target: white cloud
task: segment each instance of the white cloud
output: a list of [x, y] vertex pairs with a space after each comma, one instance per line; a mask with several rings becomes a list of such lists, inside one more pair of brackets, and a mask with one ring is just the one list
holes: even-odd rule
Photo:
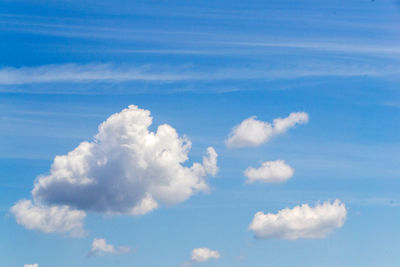
[[24, 267], [38, 267], [38, 264], [25, 264]]
[[257, 120], [254, 116], [244, 120], [240, 124], [235, 126], [230, 133], [226, 141], [226, 145], [231, 148], [249, 147], [253, 147], [258, 146], [266, 142], [275, 136], [283, 133], [297, 124], [303, 124], [308, 122], [308, 114], [304, 112], [296, 112], [291, 114], [285, 118], [280, 118], [274, 119], [273, 124]]
[[150, 65], [138, 66], [131, 66], [117, 67], [111, 64], [56, 64], [52, 65], [46, 65], [34, 67], [20, 67], [22, 68], [8, 67], [0, 68], [0, 85], [15, 85], [32, 84], [55, 83], [70, 83], [93, 82], [120, 82], [143, 81], [181, 81], [195, 79], [195, 80], [200, 78], [197, 73], [187, 73], [179, 69], [170, 70], [166, 69], [162, 70]]
[[[399, 69], [389, 65], [363, 65], [352, 63], [339, 61], [335, 62], [322, 62], [307, 64], [298, 64], [291, 67], [283, 66], [273, 68], [267, 65], [259, 66], [233, 68], [229, 67], [214, 68], [210, 71], [205, 71], [198, 67], [189, 67], [184, 65], [174, 66], [161, 66], [148, 64], [136, 66], [129, 65], [117, 66], [110, 64], [99, 64], [95, 63], [83, 64], [69, 63], [71, 64], [55, 64], [30, 67], [28, 66], [18, 68], [10, 66], [0, 68], [0, 85], [9, 85], [1, 89], [4, 91], [12, 91], [11, 86], [58, 83], [115, 83], [138, 82], [166, 82], [209, 81], [236, 80], [246, 80], [265, 79], [269, 80], [280, 79], [291, 79], [303, 77], [333, 76], [354, 77], [368, 75], [382, 77], [399, 75]], [[60, 88], [58, 88], [45, 92], [59, 92]], [[31, 89], [37, 91], [37, 87]]]
[[332, 203], [327, 201], [321, 204], [317, 203], [314, 208], [306, 204], [299, 206], [297, 206], [292, 209], [287, 208], [279, 211], [277, 214], [258, 212], [255, 215], [252, 222], [249, 227], [250, 230], [254, 231], [255, 237], [259, 239], [269, 239], [273, 238], [294, 240], [300, 238], [322, 238], [326, 236], [335, 228], [343, 226], [347, 212], [345, 205], [338, 200], [336, 200]]
[[257, 168], [249, 167], [244, 171], [244, 175], [248, 178], [246, 182], [252, 183], [257, 181], [264, 182], [274, 183], [279, 182], [284, 182], [291, 178], [294, 173], [294, 169], [288, 165], [282, 160], [278, 160], [276, 161], [267, 161], [262, 163], [261, 167]]
[[86, 216], [85, 212], [71, 209], [67, 206], [51, 206], [35, 205], [29, 200], [19, 200], [11, 209], [18, 223], [29, 229], [42, 231], [48, 233], [70, 233], [71, 236], [81, 236], [84, 234], [83, 225], [83, 220]]
[[314, 50], [332, 51], [348, 53], [357, 53], [361, 54], [365, 53], [369, 54], [374, 53], [383, 55], [388, 54], [392, 55], [400, 53], [400, 49], [396, 46], [388, 46], [360, 43], [343, 43], [331, 40], [319, 41], [315, 40], [312, 42], [297, 42], [293, 41], [275, 42], [231, 42], [228, 44], [240, 46], [259, 47], [269, 47], [292, 48], [298, 48]]
[[309, 118], [307, 113], [303, 112], [292, 112], [288, 117], [284, 118], [278, 118], [274, 119], [273, 124], [274, 134], [278, 134], [286, 132], [288, 129], [293, 127], [297, 124], [303, 124], [307, 123]]
[[108, 244], [107, 243], [105, 239], [97, 238], [95, 238], [92, 243], [92, 245], [91, 249], [88, 253], [87, 255], [88, 257], [93, 256], [100, 256], [106, 254], [113, 254], [128, 253], [130, 250], [130, 248], [125, 246], [121, 246], [116, 248], [114, 245]]
[[191, 254], [191, 260], [197, 262], [204, 262], [209, 260], [210, 259], [217, 259], [220, 257], [220, 253], [218, 251], [212, 250], [208, 248], [194, 248]]
[[218, 251], [212, 250], [208, 248], [196, 248], [192, 250], [191, 255], [191, 260], [188, 261], [183, 264], [185, 266], [189, 266], [195, 263], [200, 263], [205, 262], [211, 259], [218, 259], [220, 258], [220, 254]]
[[261, 121], [255, 119], [255, 117], [251, 117], [246, 119], [232, 129], [228, 139], [226, 141], [226, 145], [231, 148], [240, 147], [246, 147], [257, 146], [264, 143], [272, 136], [273, 130], [271, 124]]
[[118, 214], [141, 215], [158, 208], [160, 204], [165, 205], [173, 205], [184, 201], [197, 192], [210, 190], [205, 176], [217, 174], [217, 154], [213, 148], [209, 147], [202, 163], [195, 162], [190, 166], [185, 166], [192, 143], [186, 138], [179, 137], [175, 129], [166, 124], [159, 126], [156, 132], [151, 132], [148, 128], [152, 122], [151, 112], [132, 105], [118, 113], [114, 114], [99, 126], [99, 131], [93, 142], [83, 142], [74, 150], [63, 156], [56, 156], [48, 175], [39, 176], [35, 183], [32, 193], [34, 200], [34, 204], [28, 200], [22, 200], [11, 208], [18, 222], [29, 229], [37, 229], [46, 232], [70, 232], [75, 235], [82, 229], [82, 220], [85, 216], [85, 211], [93, 211], [109, 214]]

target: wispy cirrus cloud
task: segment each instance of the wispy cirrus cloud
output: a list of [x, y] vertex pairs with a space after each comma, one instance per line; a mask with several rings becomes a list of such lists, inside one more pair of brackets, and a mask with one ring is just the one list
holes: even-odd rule
[[118, 82], [141, 81], [174, 81], [181, 80], [200, 79], [199, 75], [195, 73], [187, 73], [183, 68], [176, 68], [172, 70], [162, 69], [149, 65], [144, 65], [136, 67], [128, 66], [124, 66], [118, 67], [111, 64], [75, 64], [46, 65], [34, 67], [23, 67], [19, 68], [11, 67], [5, 67], [0, 69], [0, 85], [19, 85], [26, 84], [49, 83], [74, 83], [97, 82]]
[[319, 51], [330, 52], [336, 52], [358, 54], [381, 55], [400, 55], [400, 49], [397, 45], [393, 44], [368, 43], [362, 42], [359, 40], [349, 43], [349, 42], [325, 39], [322, 39], [309, 42], [305, 41], [297, 40], [284, 40], [275, 42], [261, 41], [237, 42], [228, 42], [224, 44], [242, 47], [275, 48], [303, 49]]
[[[8, 66], [0, 68], [0, 91], [21, 91], [14, 88], [24, 88], [25, 91], [30, 89], [24, 85], [31, 86], [49, 84], [79, 84], [87, 86], [90, 84], [121, 84], [138, 82], [164, 84], [179, 83], [237, 81], [243, 80], [268, 80], [291, 79], [310, 77], [356, 77], [360, 76], [383, 77], [396, 77], [400, 72], [400, 68], [393, 65], [377, 66], [365, 64], [344, 64], [344, 62], [334, 62], [327, 64], [322, 62], [303, 64], [299, 63], [283, 66], [256, 65], [244, 67], [217, 67], [212, 69], [201, 66], [186, 65], [170, 66], [165, 65], [161, 66], [151, 64], [139, 65], [135, 66], [129, 65], [101, 64], [97, 63], [79, 64], [74, 63], [66, 64], [56, 64], [36, 66], [14, 67]], [[54, 89], [51, 90], [59, 90], [60, 88]]]

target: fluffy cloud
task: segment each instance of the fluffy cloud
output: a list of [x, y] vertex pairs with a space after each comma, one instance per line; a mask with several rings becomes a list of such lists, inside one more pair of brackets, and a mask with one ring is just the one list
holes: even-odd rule
[[38, 264], [25, 264], [24, 267], [38, 267]]
[[99, 126], [99, 131], [95, 138], [94, 142], [83, 142], [76, 148], [66, 155], [55, 158], [49, 175], [39, 177], [32, 192], [35, 199], [47, 203], [68, 205], [78, 209], [109, 213], [122, 213], [136, 215], [146, 213], [158, 207], [159, 203], [170, 205], [182, 202], [198, 191], [207, 191], [208, 187], [205, 178], [208, 174], [215, 175], [217, 171], [216, 161], [218, 155], [213, 148], [209, 147], [202, 163], [195, 163], [190, 167], [182, 166], [188, 159], [188, 154], [191, 144], [188, 139], [179, 137], [175, 129], [166, 124], [159, 126], [156, 132], [150, 132], [148, 128], [152, 122], [150, 112], [132, 105], [118, 113], [114, 114]]
[[[196, 162], [189, 166], [185, 164], [188, 160], [188, 153], [191, 147], [191, 142], [186, 138], [179, 137], [175, 129], [166, 124], [158, 126], [157, 131], [152, 133], [148, 128], [152, 123], [150, 112], [132, 105], [118, 113], [114, 114], [99, 126], [98, 133], [92, 142], [83, 142], [66, 155], [55, 157], [48, 175], [39, 176], [34, 185], [32, 193], [35, 205], [30, 202], [24, 201], [18, 203], [11, 209], [20, 223], [29, 228], [42, 230], [46, 232], [61, 232], [68, 229], [69, 225], [62, 225], [57, 219], [58, 212], [65, 216], [84, 217], [84, 211], [92, 211], [110, 214], [120, 214], [141, 215], [149, 212], [157, 208], [161, 205], [173, 205], [184, 201], [197, 192], [210, 190], [205, 177], [217, 174], [217, 154], [213, 148], [209, 146], [201, 164]], [[47, 219], [39, 220], [32, 225], [29, 221], [33, 214], [39, 214]], [[48, 205], [52, 207], [48, 211], [43, 205]], [[49, 221], [53, 222], [50, 228]]]
[[110, 244], [107, 244], [106, 240], [104, 239], [98, 238], [100, 239], [95, 239], [93, 240], [91, 249], [88, 253], [87, 255], [88, 257], [101, 255], [108, 254], [127, 253], [130, 251], [130, 248], [125, 246], [121, 246], [117, 248]]
[[312, 207], [306, 204], [299, 206], [297, 206], [292, 209], [287, 208], [279, 211], [277, 214], [258, 212], [255, 215], [252, 222], [249, 227], [250, 230], [254, 231], [255, 237], [259, 239], [268, 239], [273, 238], [294, 240], [300, 238], [322, 238], [326, 236], [335, 228], [343, 226], [347, 212], [345, 205], [336, 199], [333, 203], [329, 202], [325, 202], [322, 204], [318, 204]]
[[216, 259], [220, 258], [220, 254], [218, 251], [212, 250], [208, 248], [196, 248], [192, 250], [191, 255], [191, 260], [187, 262], [184, 263], [184, 266], [189, 266], [194, 263], [198, 263], [205, 262], [211, 259]]
[[264, 182], [271, 182], [269, 183], [283, 182], [291, 178], [294, 173], [294, 169], [288, 165], [282, 160], [278, 160], [276, 161], [267, 161], [262, 164], [260, 168], [254, 168], [250, 167], [245, 170], [244, 175], [248, 178], [247, 180], [250, 184], [257, 181]]
[[231, 148], [249, 147], [253, 147], [258, 146], [266, 142], [275, 136], [283, 133], [297, 124], [303, 124], [308, 122], [308, 114], [304, 112], [298, 112], [294, 113], [291, 113], [288, 117], [284, 118], [280, 118], [274, 119], [273, 124], [257, 120], [254, 116], [244, 120], [238, 125], [233, 128], [226, 141], [226, 145]]
[[77, 210], [73, 210], [66, 206], [51, 206], [35, 205], [29, 200], [21, 200], [12, 207], [11, 210], [13, 212], [18, 223], [29, 229], [42, 231], [48, 233], [65, 233], [69, 232], [71, 236], [82, 236], [84, 233], [82, 222], [86, 215], [85, 212]]

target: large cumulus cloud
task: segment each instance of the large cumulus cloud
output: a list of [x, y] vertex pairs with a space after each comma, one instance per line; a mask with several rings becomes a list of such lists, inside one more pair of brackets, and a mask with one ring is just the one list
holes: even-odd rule
[[149, 127], [152, 123], [152, 118], [149, 111], [132, 105], [118, 113], [114, 114], [99, 126], [98, 133], [92, 142], [83, 142], [77, 147], [66, 155], [56, 156], [48, 175], [39, 176], [35, 183], [32, 192], [35, 203], [51, 205], [64, 205], [81, 211], [92, 211], [111, 214], [120, 214], [141, 215], [157, 208], [161, 205], [173, 205], [184, 201], [194, 194], [201, 191], [207, 191], [209, 187], [206, 181], [206, 176], [217, 174], [217, 154], [213, 148], [209, 147], [202, 163], [193, 163], [190, 167], [186, 164], [191, 143], [186, 137], [180, 137], [174, 128], [166, 124], [160, 125], [155, 132], [150, 131]]

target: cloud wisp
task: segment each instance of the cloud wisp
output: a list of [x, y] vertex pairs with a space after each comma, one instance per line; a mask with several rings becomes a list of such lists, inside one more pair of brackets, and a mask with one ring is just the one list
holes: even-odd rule
[[55, 83], [76, 83], [99, 82], [118, 82], [141, 81], [177, 81], [199, 79], [196, 73], [187, 73], [183, 70], [178, 68], [172, 70], [156, 68], [155, 66], [147, 65], [139, 66], [135, 67], [131, 66], [117, 67], [111, 64], [72, 64], [47, 65], [32, 67], [23, 67], [19, 68], [11, 67], [5, 67], [0, 69], [0, 85], [15, 85], [32, 84]]
[[72, 230], [65, 226], [59, 227], [60, 231], [52, 231], [48, 229], [52, 219], [39, 220], [36, 226], [28, 226], [32, 212], [44, 214], [50, 218], [57, 215], [57, 211], [62, 210], [65, 217], [70, 212], [74, 212], [74, 223], [77, 218], [83, 219], [85, 212], [90, 211], [113, 215], [124, 214], [136, 216], [145, 214], [160, 207], [160, 205], [173, 205], [183, 202], [196, 193], [209, 191], [206, 176], [215, 176], [218, 170], [217, 163], [217, 154], [211, 146], [207, 150], [207, 155], [203, 157], [202, 163], [195, 162], [190, 166], [185, 166], [192, 143], [185, 137], [180, 137], [174, 128], [166, 124], [160, 125], [155, 133], [148, 130], [153, 121], [149, 111], [132, 105], [118, 113], [114, 114], [99, 126], [99, 131], [93, 142], [83, 142], [77, 147], [66, 155], [56, 156], [50, 170], [50, 174], [39, 176], [35, 183], [32, 192], [34, 202], [23, 200], [17, 203], [11, 210], [21, 224], [30, 229], [36, 229], [48, 232], [64, 232]]
[[278, 160], [274, 161], [269, 161], [263, 162], [259, 168], [248, 167], [244, 172], [244, 174], [247, 178], [248, 183], [260, 182], [271, 183], [279, 183], [284, 182], [288, 180], [292, 177], [294, 173], [294, 169], [290, 166], [286, 164], [284, 160]]
[[277, 214], [269, 213], [257, 212], [254, 217], [249, 227], [254, 233], [255, 238], [260, 239], [280, 239], [295, 240], [301, 238], [321, 238], [325, 237], [336, 228], [342, 227], [346, 219], [347, 210], [345, 205], [340, 200], [336, 200], [333, 202], [316, 203], [315, 207], [311, 207], [307, 204], [295, 207], [291, 209], [287, 208], [280, 210]]
[[362, 42], [364, 43], [351, 42], [353, 43], [347, 43], [343, 41], [339, 42], [336, 40], [316, 40], [312, 42], [299, 42], [295, 40], [285, 40], [281, 42], [226, 42], [222, 44], [233, 45], [244, 47], [252, 47], [275, 48], [292, 48], [313, 50], [317, 51], [336, 52], [356, 54], [377, 55], [386, 55], [391, 56], [400, 54], [400, 50], [397, 45], [385, 44], [373, 44]]
[[130, 251], [130, 247], [124, 246], [115, 247], [114, 245], [110, 244], [107, 243], [105, 239], [99, 238], [95, 238], [92, 243], [92, 246], [90, 250], [87, 255], [87, 257], [99, 256], [103, 256], [106, 254], [122, 254], [127, 253]]
[[[195, 81], [214, 81], [237, 80], [267, 80], [292, 79], [306, 77], [337, 76], [349, 77], [366, 76], [397, 76], [400, 72], [395, 64], [382, 66], [349, 64], [339, 62], [327, 64], [323, 62], [311, 64], [300, 62], [290, 66], [280, 66], [258, 65], [247, 67], [237, 67], [235, 68], [224, 66], [213, 69], [205, 69], [201, 66], [190, 66], [184, 65], [172, 66], [148, 64], [142, 65], [121, 65], [92, 63], [80, 64], [75, 63], [17, 67], [7, 66], [0, 68], [0, 86], [3, 86], [2, 90], [10, 90], [14, 87], [18, 88], [24, 85], [63, 84], [85, 84], [92, 83], [96, 84], [103, 83], [107, 84], [141, 82], [171, 83]], [[11, 86], [12, 88], [6, 89]]]
[[264, 121], [257, 120], [255, 116], [246, 119], [232, 129], [225, 143], [230, 148], [255, 147], [265, 143], [269, 141], [273, 137], [286, 132], [289, 129], [294, 127], [298, 124], [304, 124], [308, 122], [309, 117], [307, 113], [303, 112], [292, 112], [288, 117], [284, 118], [275, 118], [272, 124]]

